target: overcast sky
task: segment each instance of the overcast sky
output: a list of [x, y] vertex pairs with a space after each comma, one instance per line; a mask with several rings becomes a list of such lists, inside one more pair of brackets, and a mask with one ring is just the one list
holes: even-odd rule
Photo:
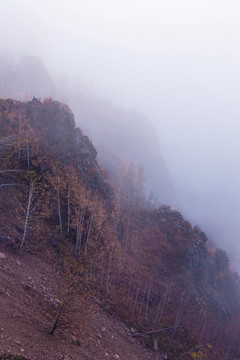
[[179, 203], [174, 205], [181, 209], [185, 216], [205, 229], [210, 237], [217, 238], [221, 245], [240, 252], [240, 143], [239, 106], [240, 84], [240, 1], [227, 0], [71, 0], [65, 1], [57, 0], [0, 0], [0, 50], [20, 55], [36, 55], [41, 57], [46, 66], [56, 73], [64, 72], [68, 75], [78, 75], [101, 95], [108, 97], [116, 104], [126, 108], [134, 108], [145, 113], [153, 123], [159, 135], [162, 151], [177, 191]]

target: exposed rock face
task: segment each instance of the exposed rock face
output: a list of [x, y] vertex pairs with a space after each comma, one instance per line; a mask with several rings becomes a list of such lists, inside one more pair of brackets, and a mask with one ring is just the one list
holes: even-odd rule
[[[207, 235], [197, 226], [192, 227], [190, 223], [186, 221], [179, 212], [171, 210], [169, 207], [164, 206], [159, 209], [155, 216], [154, 222], [158, 224], [158, 229], [159, 233], [164, 234], [167, 240], [167, 245], [168, 257], [161, 260], [164, 264], [169, 276], [179, 281], [186, 289], [189, 293], [202, 299], [209, 304], [213, 311], [218, 314], [219, 319], [229, 320], [233, 309], [237, 307], [235, 302], [238, 286], [234, 287], [234, 282], [230, 278], [229, 261], [226, 253], [222, 250], [218, 249], [214, 251], [210, 251], [207, 247]], [[224, 288], [231, 283], [231, 291]], [[232, 309], [230, 312], [229, 307]]]
[[209, 252], [206, 246], [206, 234], [197, 232], [193, 228], [193, 234], [196, 239], [195, 244], [189, 247], [187, 251], [186, 264], [193, 274], [194, 286], [196, 293], [202, 297], [205, 297], [208, 302], [211, 306], [213, 310], [217, 313], [219, 318], [227, 321], [230, 319], [229, 304], [228, 300], [226, 298], [224, 292], [221, 296], [221, 291], [219, 285], [219, 280], [222, 275], [227, 275], [229, 269], [225, 267], [222, 274], [220, 274], [217, 262], [216, 261], [216, 253], [219, 250], [216, 250], [212, 256]]
[[205, 244], [205, 237], [202, 239], [198, 232], [193, 231], [193, 235], [196, 240], [194, 244], [188, 248], [187, 253], [186, 262], [187, 268], [193, 272], [195, 280], [196, 286], [197, 284], [198, 289], [206, 289], [208, 286], [215, 287], [217, 282], [218, 274], [214, 260], [209, 253], [207, 248]]
[[[15, 117], [16, 131], [19, 117], [30, 123], [36, 133], [41, 134], [41, 147], [45, 149], [55, 158], [60, 158], [66, 164], [71, 163], [73, 160], [82, 178], [88, 185], [97, 189], [104, 195], [109, 195], [111, 191], [108, 185], [105, 181], [102, 175], [96, 159], [97, 153], [94, 147], [87, 136], [84, 136], [81, 130], [76, 127], [74, 116], [68, 106], [52, 99], [45, 100], [43, 104], [39, 99], [33, 98], [34, 100], [24, 103], [14, 100], [0, 100], [0, 114], [11, 114], [11, 117]], [[7, 129], [7, 118], [3, 118], [1, 123], [4, 136], [4, 128]], [[46, 165], [43, 158], [42, 167], [43, 172]]]

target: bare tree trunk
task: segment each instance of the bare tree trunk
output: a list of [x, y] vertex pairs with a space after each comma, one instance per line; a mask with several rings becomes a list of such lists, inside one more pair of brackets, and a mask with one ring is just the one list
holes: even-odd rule
[[214, 343], [218, 335], [219, 327], [219, 323], [218, 321], [217, 326], [214, 326], [214, 330], [212, 332], [211, 343]]
[[[155, 334], [169, 330], [175, 329], [175, 324], [173, 327], [161, 328], [162, 329], [153, 330], [145, 332], [137, 333], [133, 333], [132, 337], [133, 335], [133, 337], [142, 336]], [[177, 327], [184, 327], [184, 325], [180, 325]]]
[[5, 170], [1, 170], [0, 173], [1, 174], [9, 173], [14, 172], [25, 172], [25, 170], [11, 169], [7, 169]]
[[77, 256], [78, 248], [78, 239], [79, 233], [78, 235], [79, 231], [79, 226], [77, 223], [76, 230], [76, 236], [75, 243], [76, 241], [75, 248], [75, 252]]
[[130, 278], [129, 276], [128, 283], [128, 292], [127, 301], [127, 305], [130, 306], [131, 294], [131, 289], [132, 289], [135, 282], [134, 280], [135, 274], [134, 272]]
[[205, 316], [204, 326], [203, 326], [201, 334], [199, 339], [198, 346], [200, 346], [202, 341], [203, 336], [205, 331], [207, 321], [207, 317]]
[[138, 283], [138, 284], [136, 293], [133, 307], [132, 314], [132, 321], [134, 318], [134, 316], [137, 303], [138, 296], [141, 283], [141, 276]]
[[[169, 287], [166, 291], [161, 299], [157, 313], [154, 321], [154, 326], [157, 323], [158, 328], [159, 327], [161, 322], [162, 317], [165, 305], [167, 303], [169, 294], [170, 292], [170, 285]], [[159, 315], [159, 319], [158, 320], [158, 315]], [[160, 315], [158, 314], [160, 313]], [[157, 322], [158, 321], [158, 324]]]
[[152, 318], [152, 314], [153, 315], [155, 308], [156, 310], [155, 304], [156, 306], [156, 300], [157, 302], [156, 297], [157, 296], [154, 296], [153, 301], [151, 305], [151, 311], [149, 313], [148, 318], [148, 322], [149, 324]]
[[111, 253], [109, 261], [108, 271], [107, 272], [106, 287], [106, 297], [108, 296], [109, 286], [109, 280], [111, 268], [112, 260], [114, 251], [114, 247], [112, 247]]
[[136, 249], [139, 233], [139, 226], [138, 226], [136, 231], [135, 232], [132, 244], [132, 250], [134, 251]]
[[99, 250], [100, 246], [100, 239], [101, 237], [99, 233], [96, 239], [96, 242], [94, 256], [92, 257], [91, 270], [90, 272], [94, 278], [95, 275], [97, 270], [97, 254]]
[[211, 360], [214, 359], [214, 355], [218, 344], [220, 339], [220, 335], [218, 335], [218, 336], [215, 343], [211, 356], [210, 360], [211, 358]]
[[222, 360], [228, 360], [229, 355], [231, 351], [231, 346], [229, 345], [227, 345], [227, 348], [224, 355], [224, 359]]
[[128, 219], [126, 231], [125, 240], [124, 247], [124, 251], [122, 263], [122, 272], [124, 269], [125, 263], [128, 246], [128, 242], [129, 232], [130, 221], [128, 217]]
[[94, 215], [94, 213], [92, 213], [92, 214], [88, 228], [88, 230], [85, 242], [84, 253], [84, 260], [86, 260], [87, 253], [87, 249], [89, 237], [91, 231]]
[[105, 260], [106, 256], [104, 253], [102, 261], [102, 266], [101, 281], [101, 289], [103, 286], [104, 275], [105, 267]]
[[182, 298], [180, 305], [175, 322], [172, 333], [169, 343], [167, 351], [167, 355], [169, 353], [173, 339], [177, 330], [177, 329], [179, 326], [183, 313], [185, 305], [184, 306], [184, 301]]
[[149, 285], [147, 299], [146, 307], [145, 316], [145, 320], [148, 320], [148, 312], [149, 300], [150, 290], [151, 284], [149, 281]]
[[142, 299], [141, 305], [140, 308], [138, 315], [138, 321], [140, 318], [143, 306], [145, 296], [147, 289], [147, 283], [146, 283], [143, 296]]
[[21, 120], [19, 116], [18, 121], [18, 149], [19, 161], [21, 157]]
[[77, 229], [76, 246], [76, 255], [79, 259], [81, 255], [82, 237], [83, 227], [84, 223], [85, 211], [85, 207], [80, 209], [82, 211], [78, 210], [78, 222]]
[[30, 183], [28, 198], [28, 203], [26, 213], [24, 226], [24, 230], [22, 240], [21, 242], [20, 249], [22, 248], [25, 242], [26, 234], [27, 234], [28, 224], [30, 213], [31, 208], [32, 200], [33, 195], [35, 186], [35, 181], [32, 179], [31, 178]]
[[71, 209], [70, 204], [70, 193], [71, 195], [70, 186], [71, 188], [70, 183], [69, 181], [68, 188], [68, 213], [67, 228], [67, 235], [69, 235], [70, 227]]
[[237, 350], [235, 350], [231, 355], [231, 360], [234, 360], [235, 358], [235, 356], [237, 352]]
[[29, 142], [27, 139], [27, 166], [29, 170], [30, 164], [30, 151], [29, 146]]
[[158, 306], [156, 314], [153, 325], [155, 326], [155, 325], [157, 321], [160, 310], [162, 306], [163, 301], [164, 303], [164, 299], [165, 293], [163, 297], [162, 296]]
[[61, 213], [60, 198], [60, 178], [58, 173], [58, 178], [57, 193], [58, 210], [59, 221], [60, 231], [62, 235], [62, 222]]
[[182, 358], [186, 355], [190, 353], [190, 352], [195, 350], [201, 347], [201, 345], [197, 345], [199, 346], [194, 346], [196, 347], [192, 348], [183, 354], [179, 357], [178, 356], [177, 360]]
[[1, 187], [10, 186], [22, 186], [16, 183], [9, 183], [7, 184], [0, 184], [0, 189]]

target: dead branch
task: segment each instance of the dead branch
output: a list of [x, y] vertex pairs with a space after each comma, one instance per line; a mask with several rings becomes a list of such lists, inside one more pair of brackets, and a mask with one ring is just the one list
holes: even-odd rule
[[164, 331], [174, 329], [181, 327], [183, 327], [186, 325], [178, 325], [176, 326], [165, 328], [160, 329], [151, 331], [144, 332], [140, 333], [135, 333], [131, 335], [133, 336], [141, 336], [148, 335]]

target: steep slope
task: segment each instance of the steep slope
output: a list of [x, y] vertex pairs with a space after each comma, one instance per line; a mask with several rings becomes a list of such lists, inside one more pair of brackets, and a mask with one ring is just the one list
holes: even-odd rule
[[[87, 303], [85, 299], [79, 305], [81, 313], [77, 324], [73, 328], [64, 326], [52, 337], [49, 333], [53, 323], [55, 311], [61, 298], [57, 284], [61, 281], [60, 269], [62, 263], [56, 257], [56, 252], [50, 248], [42, 254], [13, 252], [0, 244], [0, 252], [4, 251], [5, 258], [1, 254], [0, 261], [0, 356], [6, 353], [23, 356], [30, 360], [41, 360], [70, 359], [75, 360], [92, 359], [128, 359], [135, 360], [160, 359], [152, 351], [148, 351], [138, 342], [132, 338], [130, 332], [119, 319], [107, 316], [96, 305]], [[90, 305], [95, 307], [90, 315], [86, 310]]]
[[[106, 181], [96, 160], [96, 150], [89, 140], [75, 125], [74, 116], [67, 106], [51, 99], [41, 101], [35, 99], [25, 103], [13, 100], [0, 100], [0, 125], [1, 129], [0, 148], [1, 161], [0, 178], [0, 231], [1, 253], [1, 274], [2, 292], [0, 299], [2, 306], [2, 317], [7, 335], [2, 334], [4, 352], [19, 352], [19, 346], [11, 335], [21, 337], [23, 353], [32, 358], [42, 356], [68, 356], [58, 354], [52, 343], [70, 356], [97, 359], [103, 356], [102, 346], [110, 349], [111, 356], [134, 359], [135, 344], [129, 354], [125, 348], [130, 340], [129, 336], [120, 346], [121, 354], [115, 353], [108, 337], [105, 343], [105, 329], [96, 335], [95, 327], [99, 332], [98, 322], [112, 328], [112, 320], [101, 313], [100, 308], [121, 318], [132, 330], [134, 337], [143, 337], [146, 344], [160, 349], [172, 360], [187, 355], [189, 359], [239, 359], [240, 284], [238, 275], [230, 269], [227, 255], [220, 249], [210, 251], [207, 247], [207, 237], [198, 227], [194, 227], [177, 212], [166, 206], [156, 207], [144, 197], [142, 171], [136, 174], [132, 166], [124, 166], [113, 188]], [[80, 353], [79, 344], [83, 341], [86, 332], [95, 344]], [[80, 341], [75, 340], [74, 349], [70, 351], [70, 340], [64, 339], [72, 330], [78, 334]], [[44, 355], [35, 342], [35, 334], [41, 338]], [[27, 329], [20, 334], [20, 324], [25, 324]], [[10, 306], [14, 311], [14, 322], [10, 322], [11, 315]], [[27, 314], [32, 303], [31, 317]], [[122, 325], [116, 324], [121, 334]], [[82, 334], [77, 330], [80, 323]], [[61, 331], [61, 323], [66, 324]], [[48, 334], [51, 328], [53, 337]]]

